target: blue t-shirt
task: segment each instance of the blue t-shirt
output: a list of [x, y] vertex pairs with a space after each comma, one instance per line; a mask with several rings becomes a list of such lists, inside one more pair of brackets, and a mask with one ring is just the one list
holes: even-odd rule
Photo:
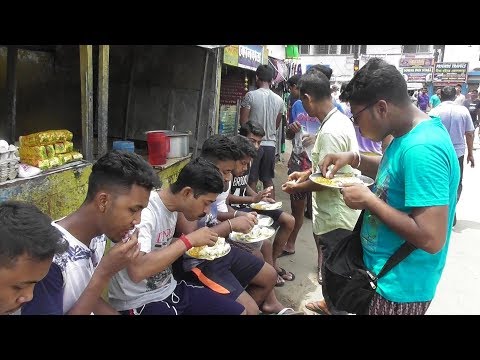
[[[438, 253], [432, 254], [420, 249], [414, 250], [409, 256], [378, 280], [377, 292], [386, 299], [395, 302], [419, 302], [432, 300], [445, 264], [456, 206], [458, 185], [460, 176], [458, 160], [448, 133], [439, 118], [434, 117], [429, 121], [420, 122], [416, 127], [406, 134], [393, 140], [386, 150], [380, 165], [373, 191], [380, 198], [394, 208], [405, 213], [411, 213], [415, 207], [449, 206], [448, 225], [445, 245]], [[391, 230], [376, 217], [366, 210], [364, 216], [361, 234], [365, 266], [378, 274], [388, 259], [404, 242], [400, 235]]]
[[[301, 119], [297, 119], [298, 115], [303, 113], [304, 119], [309, 118], [308, 121], [311, 121], [311, 124], [316, 127], [315, 131], [309, 131], [308, 127], [307, 130], [310, 134], [315, 134], [318, 129], [320, 125], [320, 124], [317, 118], [313, 117], [309, 117], [304, 108], [301, 100], [297, 100], [293, 105], [291, 111], [291, 116], [289, 119], [289, 124], [291, 124], [295, 121], [299, 121], [301, 125], [305, 125], [301, 123]], [[345, 114], [344, 110], [340, 104], [334, 100], [333, 99], [333, 104], [340, 112]], [[316, 125], [313, 124], [315, 123]]]

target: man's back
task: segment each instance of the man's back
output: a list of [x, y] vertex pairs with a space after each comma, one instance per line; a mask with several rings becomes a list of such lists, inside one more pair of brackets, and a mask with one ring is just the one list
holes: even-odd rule
[[465, 143], [465, 133], [474, 130], [472, 120], [469, 112], [467, 108], [463, 106], [454, 103], [454, 101], [444, 101], [430, 112], [429, 115], [439, 117], [449, 133], [458, 158], [464, 155], [466, 146]]
[[257, 122], [262, 125], [265, 130], [265, 136], [261, 145], [268, 146], [275, 146], [276, 140], [276, 120], [278, 115], [284, 111], [284, 103], [282, 98], [269, 89], [264, 88], [260, 88], [256, 90], [248, 92], [240, 105], [250, 109], [249, 117], [248, 120]]

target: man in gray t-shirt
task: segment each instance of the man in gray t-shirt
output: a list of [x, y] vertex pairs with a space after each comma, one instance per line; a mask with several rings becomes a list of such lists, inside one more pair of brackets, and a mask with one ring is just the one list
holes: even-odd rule
[[[264, 189], [271, 186], [273, 188], [273, 184], [275, 160], [276, 132], [282, 120], [282, 115], [285, 110], [285, 105], [281, 97], [274, 93], [270, 88], [273, 77], [273, 70], [266, 65], [260, 65], [256, 71], [256, 82], [258, 89], [247, 93], [241, 103], [240, 116], [240, 124], [242, 125], [249, 121], [256, 122], [264, 128], [265, 132], [265, 136], [262, 140], [258, 156], [252, 163], [249, 181], [249, 186], [256, 190], [256, 186], [259, 179], [263, 182]], [[274, 198], [274, 189], [272, 191], [272, 198]]]
[[457, 202], [462, 191], [463, 167], [465, 151], [467, 148], [467, 164], [471, 163], [471, 167], [474, 167], [473, 145], [474, 133], [474, 127], [471, 116], [468, 109], [464, 106], [455, 103], [455, 88], [451, 86], [446, 86], [441, 91], [441, 104], [436, 107], [429, 112], [429, 115], [439, 117], [449, 133], [459, 161], [460, 169], [460, 181], [457, 194]]

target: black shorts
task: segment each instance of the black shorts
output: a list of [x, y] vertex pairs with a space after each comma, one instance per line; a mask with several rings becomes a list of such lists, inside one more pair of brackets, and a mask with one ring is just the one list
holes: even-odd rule
[[260, 271], [263, 267], [265, 262], [254, 255], [242, 249], [231, 247], [230, 253], [224, 256], [211, 261], [205, 261], [192, 270], [202, 284], [214, 291], [229, 296], [231, 299], [236, 300], [253, 279]]
[[260, 146], [257, 156], [253, 161], [250, 169], [249, 182], [254, 182], [259, 180], [263, 182], [271, 181], [274, 177], [274, 173], [276, 158], [275, 154], [276, 152], [276, 146]]

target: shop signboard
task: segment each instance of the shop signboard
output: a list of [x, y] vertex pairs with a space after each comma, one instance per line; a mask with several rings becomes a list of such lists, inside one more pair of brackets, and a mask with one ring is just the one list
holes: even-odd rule
[[420, 57], [409, 55], [411, 56], [401, 56], [399, 63], [399, 68], [403, 75], [406, 82], [409, 83], [423, 83], [432, 81], [432, 73], [433, 69], [434, 59], [429, 57]]
[[468, 63], [466, 62], [440, 62], [435, 64], [434, 76], [433, 77], [433, 81], [437, 86], [439, 83], [446, 84], [444, 83], [453, 84], [465, 83], [467, 79]]
[[236, 120], [237, 118], [237, 105], [220, 105], [220, 113], [219, 126], [218, 133], [227, 136], [234, 136], [237, 132], [237, 128], [236, 130], [237, 124]]
[[238, 66], [239, 49], [239, 45], [231, 45], [224, 48], [224, 56], [223, 60], [224, 64], [230, 65], [233, 66]]
[[263, 54], [263, 45], [239, 45], [238, 62], [238, 67], [239, 67], [255, 71], [258, 67], [260, 65], [264, 63]]

